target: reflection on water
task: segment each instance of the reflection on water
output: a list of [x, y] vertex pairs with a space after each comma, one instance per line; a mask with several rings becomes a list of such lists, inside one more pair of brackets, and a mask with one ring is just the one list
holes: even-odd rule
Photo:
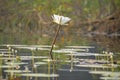
[[57, 51], [55, 48], [53, 51], [54, 60], [51, 60], [48, 54], [49, 52], [50, 47], [49, 47], [46, 45], [6, 45], [2, 45], [0, 51], [0, 76], [1, 74], [0, 80], [102, 80], [100, 79], [107, 80], [111, 79], [114, 80], [119, 80], [120, 78], [119, 72], [120, 70], [120, 65], [119, 60], [115, 60], [116, 56], [116, 54], [112, 52], [104, 51], [102, 53], [98, 52], [93, 52], [96, 47], [92, 46], [65, 46], [64, 48], [60, 49], [57, 48]]

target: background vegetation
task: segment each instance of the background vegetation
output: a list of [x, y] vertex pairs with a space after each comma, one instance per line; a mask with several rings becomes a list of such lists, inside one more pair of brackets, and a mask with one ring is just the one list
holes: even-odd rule
[[[90, 32], [97, 31], [95, 30], [99, 31], [98, 25], [100, 28], [101, 26], [100, 31], [104, 31], [106, 32], [106, 29], [110, 28], [111, 31], [111, 28], [112, 27], [104, 28], [105, 27], [110, 25], [106, 25], [106, 23], [108, 24], [113, 22], [113, 21], [109, 22], [110, 21], [106, 22], [106, 18], [110, 16], [111, 16], [117, 12], [119, 12], [120, 6], [120, 0], [0, 0], [0, 44], [14, 43], [21, 44], [51, 44], [51, 41], [55, 33], [56, 29], [56, 24], [52, 23], [51, 15], [55, 14], [59, 14], [61, 15], [70, 17], [72, 20], [69, 26], [63, 26], [60, 32], [57, 42], [60, 45], [67, 45], [65, 44], [72, 45], [70, 44], [80, 45], [78, 44], [84, 45], [88, 42], [90, 42], [84, 38], [83, 40], [83, 34]], [[107, 32], [109, 34], [113, 33], [117, 31], [117, 33], [119, 32], [119, 28], [118, 26], [114, 29], [118, 29], [115, 31], [114, 30], [111, 32], [112, 31]], [[105, 24], [100, 23], [103, 19]], [[98, 24], [94, 23], [96, 20]], [[114, 22], [118, 22], [118, 20], [117, 20]]]

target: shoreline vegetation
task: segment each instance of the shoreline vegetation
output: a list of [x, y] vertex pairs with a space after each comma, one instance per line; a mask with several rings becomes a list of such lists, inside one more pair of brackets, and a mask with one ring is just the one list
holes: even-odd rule
[[51, 15], [55, 14], [59, 14], [65, 16], [67, 16], [71, 18], [70, 25], [66, 27], [67, 26], [63, 26], [63, 27], [60, 31], [59, 38], [58, 36], [56, 44], [61, 46], [68, 45], [87, 45], [96, 43], [104, 48], [108, 48], [112, 51], [120, 52], [119, 48], [120, 46], [118, 45], [120, 42], [119, 36], [120, 32], [119, 33], [120, 27], [119, 29], [120, 21], [120, 10], [119, 12], [120, 6], [120, 1], [118, 0], [95, 0], [91, 1], [87, 0], [74, 0], [76, 1], [70, 0], [66, 0], [68, 1], [62, 0], [57, 1], [55, 0], [49, 0], [51, 1], [43, 0], [34, 0], [36, 1], [30, 0], [15, 0], [9, 1], [11, 0], [6, 0], [2, 1], [2, 0], [0, 2], [0, 37], [0, 44], [48, 44], [50, 45], [56, 31], [56, 24], [53, 23]]

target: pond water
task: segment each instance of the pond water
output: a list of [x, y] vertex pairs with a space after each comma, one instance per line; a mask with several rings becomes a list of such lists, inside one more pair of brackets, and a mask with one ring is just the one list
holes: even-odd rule
[[51, 59], [48, 53], [49, 53], [51, 46], [47, 45], [1, 45], [0, 53], [0, 80], [120, 80], [120, 64], [114, 59], [116, 55], [112, 52], [108, 52], [106, 51], [100, 52], [98, 51], [96, 46], [65, 46], [59, 49], [57, 45], [56, 48], [53, 49], [53, 53], [54, 60], [51, 60]]

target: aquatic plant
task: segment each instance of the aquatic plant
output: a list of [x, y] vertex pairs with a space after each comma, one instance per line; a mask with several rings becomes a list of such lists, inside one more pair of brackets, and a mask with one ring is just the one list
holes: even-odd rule
[[51, 59], [53, 59], [52, 52], [53, 48], [55, 44], [56, 40], [57, 37], [61, 26], [64, 25], [69, 25], [66, 23], [70, 22], [71, 19], [68, 17], [61, 16], [59, 15], [55, 15], [55, 13], [52, 17], [53, 21], [54, 22], [58, 24], [58, 27], [54, 38], [52, 44], [51, 49], [49, 54], [51, 57]]

